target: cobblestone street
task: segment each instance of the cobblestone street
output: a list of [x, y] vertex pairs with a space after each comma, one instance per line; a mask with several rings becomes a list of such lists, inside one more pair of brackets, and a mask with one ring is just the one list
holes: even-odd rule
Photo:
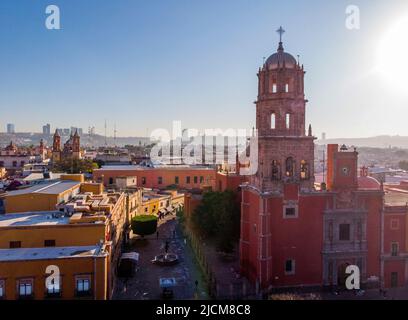
[[[155, 234], [141, 239], [137, 236], [133, 237], [130, 242], [130, 248], [126, 251], [134, 251], [140, 254], [136, 272], [134, 276], [128, 279], [118, 278], [113, 299], [160, 299], [162, 291], [159, 285], [159, 278], [175, 278], [177, 283], [173, 289], [174, 293], [174, 299], [192, 299], [196, 298], [203, 299], [207, 298], [200, 268], [197, 264], [188, 242], [184, 241], [184, 237], [178, 227], [176, 217], [172, 215], [159, 221], [158, 229], [159, 237]], [[151, 262], [155, 255], [164, 253], [165, 241], [169, 241], [169, 248], [168, 252], [177, 254], [179, 258], [179, 263], [173, 266], [160, 266], [156, 265]], [[197, 291], [195, 281], [199, 281]]]

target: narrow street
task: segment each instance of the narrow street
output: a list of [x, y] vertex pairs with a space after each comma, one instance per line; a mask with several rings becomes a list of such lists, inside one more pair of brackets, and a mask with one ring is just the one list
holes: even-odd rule
[[[159, 285], [159, 278], [176, 278], [176, 285], [173, 289], [174, 293], [174, 299], [207, 299], [206, 286], [203, 282], [201, 270], [195, 260], [194, 254], [188, 242], [184, 240], [182, 233], [177, 224], [177, 220], [174, 215], [170, 215], [159, 221], [158, 230], [158, 239], [156, 234], [145, 237], [145, 239], [135, 236], [131, 239], [129, 248], [126, 251], [134, 251], [140, 254], [136, 272], [134, 276], [128, 279], [118, 278], [117, 281], [113, 299], [161, 299], [162, 290]], [[159, 266], [152, 263], [151, 261], [156, 254], [164, 253], [166, 240], [170, 243], [168, 252], [177, 254], [179, 258], [179, 263], [173, 266]], [[196, 281], [198, 281], [198, 285], [196, 290]]]

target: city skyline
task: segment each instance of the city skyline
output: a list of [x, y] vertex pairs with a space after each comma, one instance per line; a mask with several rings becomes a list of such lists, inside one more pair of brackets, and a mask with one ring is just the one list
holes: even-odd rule
[[[256, 98], [257, 82], [254, 70], [261, 66], [263, 59], [276, 51], [279, 38], [275, 31], [281, 24], [286, 30], [283, 39], [285, 50], [295, 56], [299, 54], [306, 71], [306, 97], [309, 101], [307, 123], [311, 123], [317, 137], [324, 131], [331, 138], [365, 137], [381, 135], [408, 135], [403, 116], [408, 97], [397, 85], [390, 87], [378, 61], [381, 43], [390, 44], [383, 38], [393, 30], [395, 23], [408, 15], [408, 6], [401, 1], [392, 1], [393, 5], [378, 1], [354, 1], [361, 13], [361, 29], [349, 31], [345, 26], [347, 1], [339, 1], [334, 4], [321, 1], [305, 4], [300, 1], [290, 1], [276, 9], [273, 1], [260, 1], [255, 4], [240, 3], [235, 7], [228, 3], [188, 3], [183, 1], [172, 4], [123, 1], [118, 5], [109, 2], [101, 6], [92, 1], [85, 3], [55, 1], [61, 12], [61, 30], [48, 30], [44, 27], [46, 0], [34, 3], [5, 1], [0, 4], [2, 12], [9, 12], [2, 18], [0, 37], [7, 45], [0, 53], [3, 86], [0, 90], [1, 130], [9, 123], [15, 124], [17, 131], [36, 132], [45, 122], [59, 128], [71, 126], [86, 128], [94, 125], [97, 133], [104, 134], [104, 120], [108, 120], [108, 136], [113, 135], [113, 126], [117, 123], [117, 136], [148, 136], [155, 128], [170, 128], [173, 120], [182, 120], [183, 127], [206, 128], [251, 128], [255, 123], [252, 103]], [[403, 56], [405, 47], [390, 51], [397, 57]], [[292, 16], [294, 10], [303, 14]], [[401, 60], [402, 70], [407, 62]], [[340, 120], [333, 124], [333, 117]]]

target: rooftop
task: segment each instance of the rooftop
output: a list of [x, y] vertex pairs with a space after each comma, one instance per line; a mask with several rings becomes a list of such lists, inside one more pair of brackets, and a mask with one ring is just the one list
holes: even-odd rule
[[386, 205], [401, 206], [406, 206], [408, 203], [408, 193], [406, 190], [405, 192], [401, 190], [387, 190], [384, 197], [385, 203]]
[[5, 249], [0, 249], [0, 262], [11, 261], [32, 260], [55, 259], [77, 258], [86, 257], [91, 257], [100, 256], [105, 254], [98, 245], [93, 246], [86, 246], [64, 247], [29, 248]]
[[59, 181], [53, 182], [34, 185], [30, 187], [17, 190], [8, 192], [6, 195], [11, 196], [34, 193], [49, 194], [59, 194], [64, 192], [70, 189], [80, 185], [81, 183], [77, 181], [61, 180]]
[[63, 216], [61, 212], [57, 211], [46, 211], [44, 212], [31, 212], [12, 214], [8, 214], [0, 215], [0, 227], [14, 227], [27, 226], [56, 225], [69, 224], [69, 217]]

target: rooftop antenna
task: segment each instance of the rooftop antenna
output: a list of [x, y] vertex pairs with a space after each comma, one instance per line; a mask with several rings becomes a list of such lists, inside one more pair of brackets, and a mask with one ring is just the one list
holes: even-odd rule
[[114, 145], [116, 148], [116, 136], [117, 132], [116, 127], [116, 122], [114, 125]]
[[104, 128], [105, 132], [105, 147], [107, 147], [107, 123], [105, 118]]

